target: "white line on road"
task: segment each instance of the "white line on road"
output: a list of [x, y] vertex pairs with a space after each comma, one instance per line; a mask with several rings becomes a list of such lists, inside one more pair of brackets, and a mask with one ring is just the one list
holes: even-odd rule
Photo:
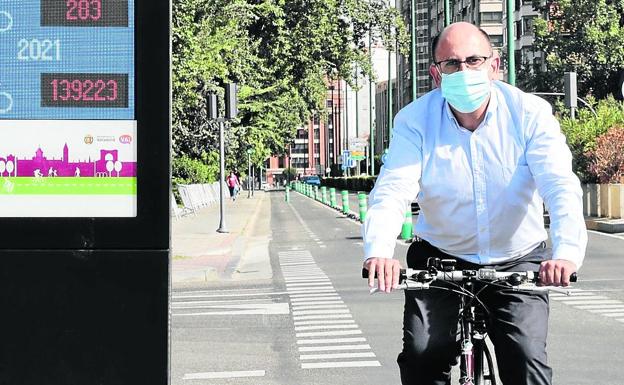
[[240, 371], [218, 372], [213, 372], [197, 373], [185, 374], [182, 380], [192, 380], [215, 379], [229, 378], [252, 377], [260, 377], [265, 376], [265, 370], [255, 370], [253, 371]]
[[292, 307], [294, 311], [304, 310], [319, 309], [330, 309], [347, 308], [347, 306], [343, 304], [335, 304], [337, 305], [331, 304], [325, 304], [323, 305], [315, 305], [301, 306], [293, 305]]
[[358, 352], [354, 353], [340, 353], [318, 354], [314, 354], [300, 355], [300, 360], [325, 359], [331, 359], [354, 358], [371, 358], [377, 356], [372, 352]]
[[216, 298], [239, 297], [259, 296], [276, 295], [280, 295], [289, 294], [286, 292], [263, 292], [259, 293], [250, 293], [228, 294], [221, 294], [189, 295], [172, 295], [172, 299], [176, 299], [181, 298], [181, 299], [192, 298]]
[[595, 296], [581, 296], [577, 298], [574, 298], [574, 296], [568, 297], [554, 297], [551, 299], [558, 301], [564, 302], [565, 301], [571, 301], [592, 300], [599, 300], [608, 299], [608, 297], [602, 296], [597, 296], [593, 295]]
[[316, 344], [320, 344], [343, 343], [351, 343], [366, 342], [366, 339], [363, 337], [357, 337], [353, 338], [346, 338], [324, 339], [319, 339], [299, 340], [295, 341], [299, 345]]
[[358, 328], [358, 324], [339, 324], [337, 325], [330, 325], [308, 326], [296, 326], [294, 331], [322, 330], [335, 329], [351, 329]]
[[346, 314], [350, 313], [349, 309], [332, 309], [328, 310], [310, 310], [294, 311], [292, 312], [293, 316], [314, 315], [324, 315], [343, 314], [347, 313]]
[[611, 313], [603, 314], [603, 315], [607, 317], [624, 317], [624, 313], [622, 312], [618, 313], [610, 314]]
[[341, 297], [335, 294], [334, 295], [330, 295], [322, 297], [314, 296], [315, 297], [294, 298], [290, 298], [291, 302], [295, 305], [313, 303], [322, 303], [330, 301], [341, 301]]
[[300, 352], [310, 352], [327, 351], [350, 350], [367, 350], [371, 349], [370, 345], [366, 344], [362, 345], [342, 345], [320, 346], [302, 346], [298, 347]]
[[382, 365], [379, 361], [346, 361], [344, 362], [331, 362], [309, 363], [302, 363], [302, 368], [305, 369], [330, 368], [353, 367], [377, 367]]
[[575, 306], [576, 308], [584, 310], [591, 309], [596, 309], [619, 308], [624, 307], [624, 303], [620, 302], [618, 303], [620, 304], [599, 305], [587, 305]]
[[610, 308], [606, 309], [602, 308], [603, 309], [589, 309], [588, 311], [592, 313], [614, 313], [623, 312], [624, 310], [624, 306], [619, 306], [615, 308]]
[[361, 335], [363, 331], [359, 330], [338, 330], [340, 331], [317, 332], [312, 332], [296, 333], [295, 336], [296, 338], [313, 337], [323, 337], [336, 336], [357, 335]]
[[290, 296], [292, 301], [303, 299], [308, 300], [309, 298], [313, 298], [328, 297], [337, 296], [337, 293], [333, 292], [335, 293], [326, 293], [306, 294], [291, 294]]
[[290, 294], [303, 294], [322, 293], [336, 293], [335, 289], [324, 289], [316, 288], [318, 289], [302, 290], [295, 290], [287, 292]]
[[341, 324], [346, 324], [355, 323], [355, 320], [351, 319], [347, 320], [348, 319], [344, 319], [342, 320], [322, 320], [300, 321], [294, 321], [294, 325], [296, 326], [305, 325], [322, 325]]
[[351, 314], [324, 314], [320, 315], [314, 315], [294, 316], [293, 319], [295, 321], [301, 320], [326, 319], [349, 318], [351, 318]]
[[570, 298], [568, 297], [586, 296], [590, 296], [597, 295], [593, 292], [585, 292], [575, 291], [577, 292], [572, 292], [570, 296], [567, 295], [562, 293], [549, 293], [549, 296], [552, 297], [565, 297]]
[[574, 305], [605, 304], [612, 304], [621, 303], [621, 301], [615, 300], [590, 300], [586, 301], [582, 300], [570, 300], [568, 301], [560, 301], [563, 303], [570, 305]]
[[[601, 235], [612, 238], [621, 239], [619, 240], [624, 240], [624, 237], [612, 234], [606, 233], [601, 232], [593, 230], [587, 230], [588, 232]], [[585, 281], [584, 279], [583, 281]]]
[[343, 303], [345, 302], [339, 298], [341, 297], [334, 297], [334, 298], [319, 300], [320, 301], [316, 301], [298, 302], [300, 301], [293, 302], [293, 306], [310, 305], [330, 305], [336, 303]]
[[286, 287], [289, 288], [297, 287], [322, 286], [331, 286], [331, 281], [327, 280], [326, 282], [316, 282], [296, 283], [286, 283]]

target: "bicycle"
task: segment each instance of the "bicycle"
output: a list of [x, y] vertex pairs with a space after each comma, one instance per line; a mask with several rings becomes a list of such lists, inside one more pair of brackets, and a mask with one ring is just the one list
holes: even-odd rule
[[[497, 385], [496, 370], [493, 363], [493, 356], [486, 342], [487, 337], [486, 316], [488, 310], [478, 297], [486, 287], [495, 286], [516, 291], [549, 291], [570, 295], [571, 289], [551, 286], [538, 286], [538, 273], [531, 271], [514, 271], [500, 272], [490, 268], [483, 268], [475, 270], [455, 270], [456, 260], [448, 259], [430, 258], [427, 263], [428, 270], [400, 269], [400, 275], [398, 289], [405, 290], [426, 290], [432, 288], [451, 291], [459, 295], [460, 299], [458, 324], [460, 329], [460, 385]], [[431, 286], [434, 281], [441, 281], [446, 283], [448, 287], [439, 285]], [[365, 267], [362, 271], [362, 277], [367, 279], [369, 275]], [[475, 286], [478, 281], [484, 286], [475, 292]], [[570, 278], [571, 282], [577, 282], [577, 276], [575, 272]], [[372, 288], [369, 293], [373, 294], [380, 289]]]

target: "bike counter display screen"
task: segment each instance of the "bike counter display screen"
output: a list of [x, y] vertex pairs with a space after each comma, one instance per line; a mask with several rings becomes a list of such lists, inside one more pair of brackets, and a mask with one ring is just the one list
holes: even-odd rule
[[135, 69], [134, 0], [0, 0], [0, 217], [136, 217], [136, 170]]

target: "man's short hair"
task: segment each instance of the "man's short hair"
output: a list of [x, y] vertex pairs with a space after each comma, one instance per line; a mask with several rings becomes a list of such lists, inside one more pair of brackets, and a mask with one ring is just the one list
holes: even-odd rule
[[[436, 35], [433, 39], [431, 45], [432, 43], [432, 51], [431, 49], [432, 55], [432, 59], [434, 63], [436, 61], [436, 57], [435, 55], [440, 36], [442, 33], [442, 31]], [[485, 38], [490, 46], [491, 48], [491, 40], [489, 34], [485, 31], [482, 28], [478, 27], [479, 30]]]

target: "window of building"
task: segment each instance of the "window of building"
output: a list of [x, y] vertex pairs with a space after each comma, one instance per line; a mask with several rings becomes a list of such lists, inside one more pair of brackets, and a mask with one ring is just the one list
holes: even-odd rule
[[515, 21], [514, 24], [514, 38], [519, 40], [522, 35], [522, 25], [521, 21]]
[[278, 159], [278, 168], [284, 168], [285, 166], [285, 158], [280, 156]]
[[495, 47], [502, 47], [503, 45], [503, 35], [491, 35], [490, 37], [492, 45]]
[[318, 114], [314, 114], [313, 121], [313, 123], [314, 125], [318, 125], [320, 122], [320, 118]]
[[523, 35], [529, 35], [533, 33], [533, 31], [534, 21], [535, 17], [524, 17], [522, 18], [523, 26]]
[[316, 128], [314, 130], [314, 139], [320, 139], [320, 129]]
[[314, 152], [315, 154], [319, 154], [320, 152], [320, 144], [314, 144]]
[[481, 15], [481, 23], [489, 23], [487, 24], [496, 23], [501, 23], [502, 19], [502, 12], [482, 12]]
[[331, 108], [333, 105], [333, 100], [329, 99], [330, 100], [326, 100], [326, 106], [327, 108]]

